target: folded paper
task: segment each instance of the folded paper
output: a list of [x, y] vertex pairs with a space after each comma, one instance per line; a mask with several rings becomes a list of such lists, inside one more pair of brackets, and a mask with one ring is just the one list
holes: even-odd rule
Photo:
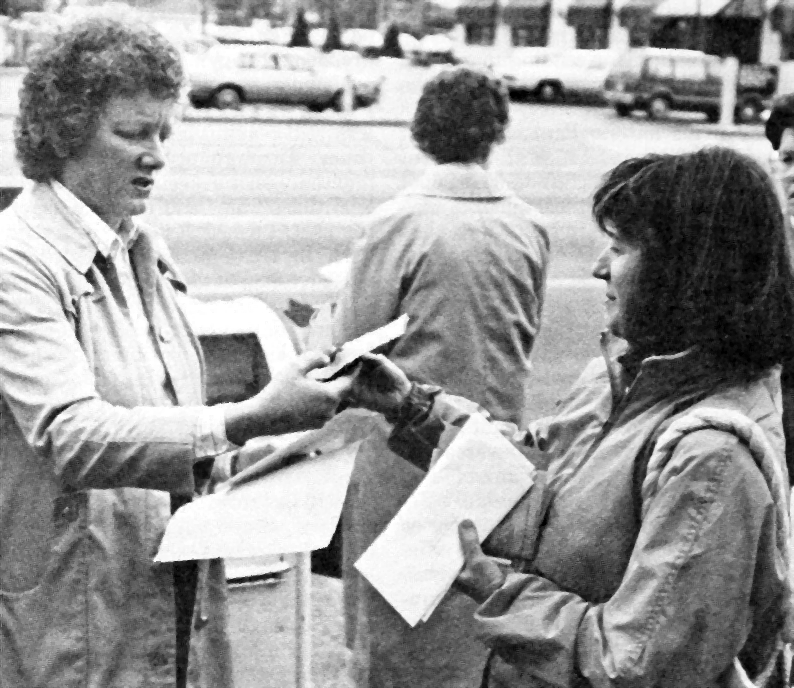
[[160, 562], [225, 557], [246, 557], [316, 550], [328, 545], [338, 522], [360, 440], [330, 452], [311, 456], [229, 490], [203, 497], [179, 509], [169, 522], [155, 560]]
[[466, 423], [438, 461], [385, 529], [354, 565], [358, 570], [411, 626], [428, 618], [453, 583], [464, 564], [458, 537], [458, 523], [467, 518], [473, 521], [482, 540], [489, 534], [533, 484], [535, 469], [527, 459], [481, 415], [475, 414]]
[[357, 361], [362, 355], [372, 352], [394, 340], [402, 336], [405, 332], [409, 318], [406, 313], [386, 325], [363, 335], [342, 345], [336, 354], [331, 364], [323, 368], [310, 371], [309, 375], [318, 380], [329, 380], [341, 373], [346, 368]]

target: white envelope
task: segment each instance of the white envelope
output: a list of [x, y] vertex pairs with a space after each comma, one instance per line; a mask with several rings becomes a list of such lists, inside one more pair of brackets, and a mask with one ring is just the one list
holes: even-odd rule
[[224, 492], [203, 497], [179, 509], [169, 522], [155, 560], [159, 562], [226, 557], [249, 557], [261, 555], [311, 551], [328, 546], [339, 519], [360, 440], [331, 452], [311, 457]]
[[436, 464], [385, 529], [354, 565], [411, 626], [427, 619], [450, 587], [463, 566], [463, 559], [458, 536], [458, 523], [467, 518], [474, 522], [481, 539], [486, 538], [532, 485], [536, 470], [528, 460], [481, 415], [475, 414], [467, 422]]

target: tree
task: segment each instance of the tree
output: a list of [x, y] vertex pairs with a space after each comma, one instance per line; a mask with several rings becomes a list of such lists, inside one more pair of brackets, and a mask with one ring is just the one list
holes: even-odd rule
[[400, 32], [398, 27], [395, 23], [391, 23], [388, 27], [384, 37], [383, 44], [381, 50], [381, 55], [383, 56], [399, 58], [403, 58], [404, 54], [399, 42], [399, 36]]
[[299, 9], [294, 22], [292, 35], [289, 43], [289, 47], [310, 47], [309, 34], [309, 27], [303, 9]]
[[341, 32], [339, 22], [335, 14], [333, 14], [330, 19], [327, 28], [326, 38], [322, 47], [322, 52], [329, 52], [342, 49]]

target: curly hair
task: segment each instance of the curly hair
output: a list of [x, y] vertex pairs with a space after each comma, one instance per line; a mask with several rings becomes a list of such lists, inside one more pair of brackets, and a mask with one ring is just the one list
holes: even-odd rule
[[177, 100], [185, 79], [178, 50], [155, 28], [127, 14], [97, 12], [63, 28], [38, 50], [31, 59], [20, 92], [20, 107], [14, 130], [16, 153], [25, 177], [42, 182], [57, 178], [67, 160], [78, 154], [95, 133], [99, 116], [110, 99], [117, 96], [132, 96], [146, 92], [156, 98]]
[[655, 154], [624, 161], [608, 173], [593, 197], [593, 214], [602, 231], [614, 231], [622, 240], [640, 249], [640, 262], [626, 309], [624, 335], [634, 348], [646, 355], [672, 354], [697, 346], [742, 376], [752, 376], [773, 365], [787, 360], [794, 349], [794, 285], [785, 221], [771, 178], [756, 161], [731, 149], [715, 146], [691, 153], [672, 155]]
[[509, 95], [506, 87], [501, 80], [483, 71], [467, 67], [458, 67], [442, 71], [424, 85], [412, 123], [411, 132], [414, 140], [421, 151], [439, 163], [461, 163], [480, 162], [487, 159], [494, 143], [504, 141], [504, 133], [509, 120]]

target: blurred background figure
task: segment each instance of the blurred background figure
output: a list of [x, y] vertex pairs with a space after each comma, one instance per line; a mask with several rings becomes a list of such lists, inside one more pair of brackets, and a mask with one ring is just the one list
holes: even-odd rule
[[[383, 325], [405, 313], [410, 316], [409, 329], [388, 354], [414, 381], [441, 385], [484, 406], [496, 419], [519, 423], [524, 405], [530, 354], [539, 329], [548, 262], [549, 240], [538, 213], [487, 169], [492, 147], [504, 140], [508, 119], [508, 95], [503, 83], [489, 75], [466, 67], [440, 72], [424, 86], [412, 124], [413, 140], [434, 164], [416, 183], [371, 213], [364, 236], [354, 248], [351, 274], [339, 300], [334, 340], [339, 344]], [[421, 473], [389, 452], [383, 436], [369, 440], [359, 453], [343, 518], [343, 569], [347, 641], [354, 651], [354, 677], [359, 688], [464, 688], [479, 685], [487, 649], [473, 638], [472, 615], [475, 606], [463, 595], [451, 593], [428, 622], [412, 630], [351, 567], [421, 481]]]
[[787, 94], [776, 99], [773, 103], [769, 116], [765, 125], [765, 134], [775, 152], [772, 165], [775, 176], [780, 185], [784, 203], [790, 218], [794, 213], [794, 94]]
[[254, 436], [318, 427], [334, 413], [347, 382], [320, 384], [303, 374], [328, 361], [324, 355], [305, 356], [248, 401], [204, 407], [204, 371], [200, 347], [180, 307], [178, 294], [186, 289], [159, 233], [132, 218], [145, 212], [157, 175], [165, 164], [164, 143], [169, 136], [184, 79], [178, 51], [155, 29], [130, 17], [99, 14], [69, 25], [36, 53], [23, 82], [15, 131], [16, 156], [30, 184], [0, 217], [0, 643], [0, 686], [33, 688], [164, 686], [223, 688], [231, 685], [224, 569], [221, 561], [152, 564], [170, 513], [233, 471], [232, 450]]

